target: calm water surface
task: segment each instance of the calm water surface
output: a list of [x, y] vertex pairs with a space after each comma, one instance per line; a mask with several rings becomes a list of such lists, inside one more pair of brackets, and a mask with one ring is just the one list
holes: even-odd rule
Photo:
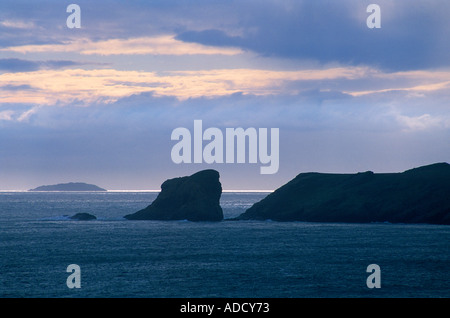
[[[286, 297], [290, 298], [323, 297], [450, 297], [450, 226], [387, 224], [347, 224], [257, 221], [225, 221], [216, 223], [177, 221], [128, 221], [122, 217], [149, 205], [158, 193], [132, 192], [80, 193], [60, 193], [0, 192], [0, 297], [250, 297]], [[268, 193], [223, 193], [221, 201], [226, 219], [237, 216], [254, 203], [265, 197]], [[368, 264], [379, 264], [381, 271], [381, 289], [369, 289], [366, 284]], [[78, 264], [81, 269], [81, 289], [69, 289], [66, 284], [68, 264]], [[95, 221], [73, 221], [66, 217], [79, 212], [86, 212], [98, 216]]]

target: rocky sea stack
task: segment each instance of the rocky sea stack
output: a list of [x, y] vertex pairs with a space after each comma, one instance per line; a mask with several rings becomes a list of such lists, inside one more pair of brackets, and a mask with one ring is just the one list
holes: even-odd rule
[[219, 173], [215, 170], [208, 169], [198, 172], [190, 176], [175, 178], [167, 180], [161, 185], [161, 191], [155, 200], [148, 207], [133, 214], [126, 215], [125, 218], [131, 220], [178, 220], [201, 221], [219, 221], [223, 220], [223, 212], [220, 206], [220, 199], [222, 191], [221, 183], [219, 181]]
[[383, 173], [377, 174], [369, 171], [361, 173], [349, 174], [302, 173], [286, 184], [255, 204], [239, 216], [235, 220], [261, 220], [321, 222], [344, 222], [363, 223], [376, 222], [450, 224], [450, 165], [446, 163], [438, 163], [409, 170], [402, 173]]

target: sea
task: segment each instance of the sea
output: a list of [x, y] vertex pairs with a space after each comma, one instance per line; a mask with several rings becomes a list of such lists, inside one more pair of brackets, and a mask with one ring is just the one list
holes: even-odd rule
[[[266, 197], [268, 192], [224, 192], [220, 198], [225, 220], [220, 222], [160, 221], [127, 221], [123, 216], [145, 208], [156, 198], [158, 192], [136, 191], [110, 191], [106, 192], [0, 192], [0, 298], [262, 298], [450, 298], [450, 226], [422, 224], [393, 224], [385, 223], [361, 224], [258, 221], [235, 221], [227, 220], [242, 213], [254, 203]], [[94, 214], [97, 220], [77, 221], [68, 217], [81, 212]], [[72, 270], [69, 265], [77, 265], [79, 270]]]

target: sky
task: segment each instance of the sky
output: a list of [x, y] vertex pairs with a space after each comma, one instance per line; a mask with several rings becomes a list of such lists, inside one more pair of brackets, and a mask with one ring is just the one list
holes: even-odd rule
[[[278, 188], [302, 172], [353, 173], [371, 170], [378, 173], [399, 172], [427, 164], [450, 161], [450, 2], [445, 0], [353, 0], [331, 1], [286, 0], [108, 1], [41, 1], [5, 0], [0, 2], [0, 190], [26, 190], [42, 185], [70, 182], [92, 183], [109, 190], [157, 190], [165, 179], [192, 174], [203, 169], [217, 169], [224, 190], [270, 190]], [[229, 128], [279, 128], [279, 170], [273, 174], [260, 174], [261, 163], [174, 163], [170, 153], [177, 141], [170, 138], [174, 128], [183, 127], [194, 133], [194, 120], [202, 120], [203, 128], [214, 127], [224, 132]], [[75, 12], [66, 10], [72, 2], [80, 7], [80, 28], [68, 28], [67, 19]], [[380, 7], [380, 28], [368, 28], [367, 20], [373, 12], [366, 8], [374, 3]]]

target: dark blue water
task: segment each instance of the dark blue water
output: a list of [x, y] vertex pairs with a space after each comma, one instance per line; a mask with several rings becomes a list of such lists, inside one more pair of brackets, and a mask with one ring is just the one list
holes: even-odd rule
[[[9, 297], [258, 297], [450, 297], [450, 226], [385, 224], [348, 224], [254, 221], [225, 221], [217, 223], [196, 223], [184, 221], [128, 221], [122, 217], [147, 206], [156, 197], [155, 193], [0, 193], [0, 297]], [[268, 194], [262, 193], [223, 193], [221, 201], [226, 219], [237, 215]], [[66, 284], [68, 264], [78, 264], [81, 270], [81, 288], [69, 289]], [[381, 288], [369, 289], [366, 284], [367, 274], [366, 269], [369, 264], [378, 264], [380, 268]], [[79, 212], [86, 212], [96, 215], [98, 219], [93, 221], [71, 221], [64, 215], [72, 215]]]

